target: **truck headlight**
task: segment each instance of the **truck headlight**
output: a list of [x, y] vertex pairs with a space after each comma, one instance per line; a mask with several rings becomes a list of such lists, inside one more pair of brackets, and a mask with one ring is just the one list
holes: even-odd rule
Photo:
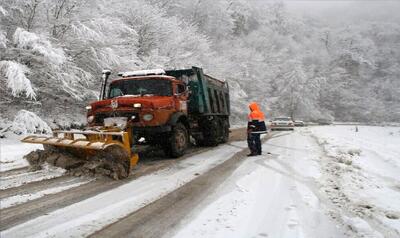
[[134, 103], [133, 106], [135, 108], [141, 108], [142, 107], [141, 103]]
[[143, 120], [147, 121], [151, 121], [153, 119], [153, 115], [151, 114], [144, 114], [143, 116]]
[[87, 121], [88, 123], [92, 123], [94, 119], [94, 118], [93, 114], [92, 116], [87, 117]]
[[92, 108], [91, 104], [90, 106], [89, 104], [87, 107], [86, 105], [86, 110], [91, 110]]

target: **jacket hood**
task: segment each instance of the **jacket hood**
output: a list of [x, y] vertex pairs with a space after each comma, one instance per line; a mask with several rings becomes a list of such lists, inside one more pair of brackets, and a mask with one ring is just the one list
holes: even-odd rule
[[255, 102], [253, 102], [249, 104], [249, 109], [252, 111], [260, 111], [258, 104]]

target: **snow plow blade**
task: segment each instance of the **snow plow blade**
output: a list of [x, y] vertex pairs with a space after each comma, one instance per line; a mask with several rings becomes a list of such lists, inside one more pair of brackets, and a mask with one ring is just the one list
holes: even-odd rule
[[130, 137], [128, 132], [110, 129], [103, 131], [54, 131], [52, 137], [46, 136], [28, 136], [21, 140], [23, 143], [43, 144], [45, 151], [36, 151], [36, 153], [26, 155], [26, 158], [30, 164], [48, 162], [53, 165], [77, 171], [77, 167], [83, 167], [87, 172], [89, 171], [93, 174], [100, 171], [101, 173], [117, 179], [128, 177], [132, 168], [138, 163], [138, 154], [131, 152]]

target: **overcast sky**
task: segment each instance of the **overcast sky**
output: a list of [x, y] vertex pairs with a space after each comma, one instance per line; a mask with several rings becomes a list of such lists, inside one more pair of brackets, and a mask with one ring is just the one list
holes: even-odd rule
[[[324, 18], [330, 21], [338, 20], [339, 21], [351, 19], [352, 20], [377, 20], [400, 21], [400, 0], [395, 1], [375, 0], [360, 0], [356, 1], [342, 0], [309, 0], [305, 1], [301, 0], [284, 0], [289, 11], [315, 17]], [[269, 0], [257, 0], [261, 2], [266, 2]]]

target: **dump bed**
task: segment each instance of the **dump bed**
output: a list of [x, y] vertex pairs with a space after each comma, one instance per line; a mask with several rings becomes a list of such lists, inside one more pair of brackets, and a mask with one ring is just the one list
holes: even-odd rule
[[192, 67], [191, 69], [171, 70], [167, 70], [166, 74], [174, 77], [180, 80], [186, 84], [190, 93], [189, 98], [188, 106], [188, 110], [189, 114], [212, 115], [224, 115], [228, 116], [230, 113], [229, 88], [227, 82], [214, 78], [208, 75], [204, 74], [202, 69], [197, 67]]

